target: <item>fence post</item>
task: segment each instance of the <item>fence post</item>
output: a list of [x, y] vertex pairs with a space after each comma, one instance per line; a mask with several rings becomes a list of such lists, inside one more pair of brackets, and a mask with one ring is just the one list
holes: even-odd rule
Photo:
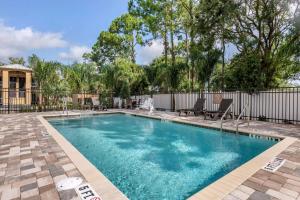
[[173, 111], [173, 99], [172, 101], [173, 97], [172, 94], [173, 96], [172, 90], [170, 94], [171, 95], [170, 102], [171, 100], [170, 105], [170, 111]]
[[242, 111], [241, 104], [241, 91], [237, 91], [239, 92], [239, 116]]
[[[253, 93], [250, 93], [250, 97], [249, 106], [249, 116], [250, 114], [249, 119], [252, 120], [252, 97]], [[249, 96], [249, 95], [248, 94], [248, 96]]]
[[10, 99], [9, 94], [10, 96], [9, 91], [9, 89], [7, 90], [8, 92], [7, 91], [8, 104], [8, 114], [10, 114]]

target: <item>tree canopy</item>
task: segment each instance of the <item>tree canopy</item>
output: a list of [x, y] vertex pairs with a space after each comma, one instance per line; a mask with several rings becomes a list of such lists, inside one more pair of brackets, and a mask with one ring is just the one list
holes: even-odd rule
[[[72, 92], [93, 91], [99, 91], [126, 98], [131, 95], [145, 93], [186, 91], [239, 89], [250, 91], [290, 85], [292, 80], [299, 80], [300, 75], [300, 12], [299, 1], [295, 0], [199, 0], [130, 0], [128, 4], [128, 12], [123, 14], [112, 21], [107, 30], [101, 31], [92, 48], [92, 52], [84, 55], [85, 63], [75, 63], [68, 66], [55, 62], [44, 61], [34, 55], [29, 58], [28, 63], [34, 70], [34, 78], [39, 88], [50, 92], [63, 88]], [[146, 45], [151, 46], [156, 41], [162, 44], [162, 54], [146, 65], [140, 65], [136, 62], [137, 52]], [[25, 64], [24, 58], [10, 58], [9, 63]]]
[[[212, 0], [161, 0], [157, 1], [141, 0], [130, 0], [128, 6], [128, 12], [113, 21], [108, 31], [101, 32], [99, 37], [93, 48], [92, 56], [104, 49], [104, 53], [100, 53], [105, 59], [109, 58], [111, 63], [120, 58], [127, 59], [135, 64], [136, 46], [149, 45], [154, 40], [159, 40], [163, 45], [163, 54], [147, 66], [139, 66], [145, 71], [147, 82], [152, 89], [166, 91], [184, 90], [189, 91], [197, 89], [241, 89], [250, 90], [282, 86], [287, 85], [289, 80], [294, 79], [299, 73], [299, 2], [294, 0], [283, 1], [279, 0], [240, 0], [234, 1]], [[226, 57], [226, 46], [233, 46], [233, 57]], [[103, 34], [108, 34], [113, 38], [107, 43], [103, 43]], [[100, 65], [109, 63], [91, 56], [93, 61]], [[107, 56], [105, 51], [114, 52]]]

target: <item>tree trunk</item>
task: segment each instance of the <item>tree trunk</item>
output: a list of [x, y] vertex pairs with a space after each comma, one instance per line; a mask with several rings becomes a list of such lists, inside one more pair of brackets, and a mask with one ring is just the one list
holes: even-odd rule
[[112, 90], [110, 95], [111, 101], [111, 108], [114, 108], [114, 103], [113, 92]]
[[165, 64], [167, 67], [168, 63], [168, 41], [167, 32], [165, 29], [164, 37], [163, 41], [164, 39], [164, 56]]
[[225, 73], [225, 46], [224, 35], [224, 31], [222, 34], [222, 73], [221, 71], [222, 75], [222, 80], [220, 81], [222, 81], [221, 85], [222, 89], [223, 92], [225, 88], [224, 78], [225, 76], [224, 71]]
[[134, 46], [132, 46], [132, 52], [131, 59], [132, 63], [136, 63], [135, 57], [135, 53]]
[[167, 24], [167, 16], [166, 18], [167, 12], [167, 8], [165, 8], [164, 24], [164, 31], [163, 35], [164, 49], [165, 65], [167, 68], [168, 64], [168, 38], [167, 33], [168, 35]]
[[193, 27], [194, 23], [193, 5], [193, 0], [190, 0], [189, 2], [190, 24], [190, 52], [191, 68], [191, 81], [192, 79], [191, 88], [192, 92], [194, 89], [195, 70], [195, 63], [193, 54], [193, 50], [195, 42], [195, 36]]
[[176, 60], [175, 53], [174, 37], [173, 23], [172, 20], [174, 19], [171, 19], [170, 35], [171, 45], [171, 65], [174, 70]]
[[188, 30], [185, 30], [185, 37], [186, 53], [186, 64], [188, 71], [187, 69], [188, 73], [188, 87], [189, 91], [191, 91], [191, 87], [190, 82], [191, 81], [190, 78], [190, 74], [191, 76], [190, 72], [189, 57], [190, 56], [189, 53], [189, 43]]
[[[135, 50], [134, 39], [131, 44], [131, 59], [132, 63], [136, 63], [135, 56]], [[134, 34], [132, 34], [133, 36], [134, 38]]]
[[[192, 79], [191, 87], [192, 92], [194, 89], [195, 73], [195, 62], [193, 56], [191, 56], [191, 81]], [[194, 42], [194, 36], [192, 36], [191, 39], [191, 45], [189, 46], [193, 46]]]

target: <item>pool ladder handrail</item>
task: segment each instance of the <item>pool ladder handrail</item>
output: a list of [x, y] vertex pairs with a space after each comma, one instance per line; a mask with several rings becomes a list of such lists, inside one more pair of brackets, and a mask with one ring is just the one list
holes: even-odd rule
[[223, 128], [223, 122], [224, 118], [228, 115], [227, 114], [229, 111], [233, 106], [233, 104], [231, 104], [227, 109], [223, 115], [222, 114], [221, 121], [220, 129], [222, 132]]
[[[243, 115], [245, 111], [246, 113], [247, 109], [249, 113], [250, 111], [250, 109], [249, 104], [250, 106], [249, 101], [244, 107], [237, 119], [236, 122], [236, 133], [238, 133], [238, 129], [240, 124], [239, 121]], [[249, 128], [250, 118], [250, 114], [248, 114], [247, 119], [247, 123]]]

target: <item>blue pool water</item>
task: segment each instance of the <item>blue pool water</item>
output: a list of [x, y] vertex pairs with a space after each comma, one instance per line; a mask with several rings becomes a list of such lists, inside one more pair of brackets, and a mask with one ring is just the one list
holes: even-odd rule
[[216, 180], [275, 144], [275, 142], [261, 139], [256, 139], [245, 136], [228, 133], [222, 133], [216, 130], [209, 129], [169, 122], [120, 114], [109, 114], [73, 119], [52, 119], [48, 121], [69, 141], [115, 185], [131, 200], [178, 200], [185, 199]]

